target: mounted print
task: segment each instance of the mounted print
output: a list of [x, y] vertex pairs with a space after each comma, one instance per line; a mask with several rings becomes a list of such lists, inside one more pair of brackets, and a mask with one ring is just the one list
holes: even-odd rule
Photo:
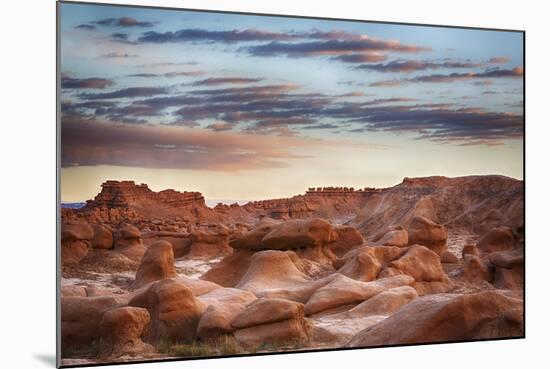
[[73, 366], [203, 358], [519, 338], [524, 338], [524, 31], [411, 24], [73, 2], [59, 2], [58, 7], [58, 366]]

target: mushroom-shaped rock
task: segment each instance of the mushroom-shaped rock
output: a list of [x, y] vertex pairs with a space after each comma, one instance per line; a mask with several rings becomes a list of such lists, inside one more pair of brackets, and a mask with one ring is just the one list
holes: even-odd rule
[[303, 312], [304, 308], [303, 304], [288, 300], [279, 298], [260, 298], [248, 305], [245, 310], [244, 310], [231, 321], [231, 325], [235, 328], [240, 329], [258, 325], [272, 323], [289, 319], [297, 319], [304, 314]]
[[382, 265], [376, 257], [371, 247], [366, 248], [363, 248], [352, 256], [348, 258], [344, 265], [338, 270], [339, 273], [356, 280], [365, 281], [375, 280], [382, 267]]
[[186, 257], [193, 258], [199, 258], [216, 257], [230, 254], [233, 250], [229, 247], [228, 240], [228, 235], [226, 232], [216, 233], [212, 233], [200, 230], [196, 230], [190, 233], [189, 238], [191, 242], [189, 247], [189, 251], [186, 255]]
[[143, 342], [141, 338], [145, 331], [150, 321], [150, 317], [147, 309], [126, 306], [109, 310], [104, 314], [99, 327], [99, 334], [101, 341], [100, 348], [98, 356], [114, 358], [122, 356], [138, 356], [143, 357], [144, 354], [156, 352], [154, 347]]
[[139, 288], [153, 281], [175, 277], [177, 274], [174, 267], [174, 258], [172, 245], [167, 241], [157, 241], [150, 246], [145, 253], [136, 274], [132, 288]]
[[291, 256], [287, 253], [282, 251], [268, 250], [253, 253], [250, 264], [246, 273], [241, 279], [236, 287], [240, 289], [248, 290], [255, 294], [260, 293], [267, 289], [286, 287], [292, 287], [312, 280], [299, 270], [293, 262]]
[[508, 227], [498, 227], [492, 229], [488, 232], [479, 240], [477, 244], [477, 248], [481, 251], [488, 253], [499, 251], [507, 250], [511, 249], [515, 247], [515, 240], [514, 233], [512, 229]]
[[447, 249], [447, 231], [445, 227], [430, 220], [430, 219], [420, 216], [415, 216], [411, 221], [408, 228], [408, 245], [413, 245], [417, 244], [425, 246], [440, 255]]
[[214, 265], [211, 269], [201, 276], [201, 279], [213, 282], [225, 287], [235, 287], [246, 273], [250, 265], [253, 251], [245, 250], [237, 250], [231, 255], [227, 256], [218, 263]]
[[92, 247], [95, 249], [111, 249], [113, 246], [113, 236], [112, 232], [108, 227], [103, 225], [98, 224], [93, 226], [94, 232], [92, 243]]
[[261, 243], [263, 238], [280, 222], [269, 218], [261, 220], [252, 230], [247, 232], [242, 236], [233, 240], [228, 244], [235, 249], [254, 250], [260, 250], [264, 249]]
[[364, 347], [400, 344], [411, 344], [469, 340], [479, 338], [490, 338], [519, 337], [523, 336], [522, 300], [511, 298], [495, 291], [484, 291], [479, 293], [462, 295], [456, 294], [440, 294], [424, 296], [413, 301], [402, 308], [388, 318], [358, 333], [347, 345], [353, 347]]
[[125, 224], [115, 232], [114, 237], [114, 247], [116, 251], [122, 254], [132, 260], [139, 262], [142, 258], [146, 250], [146, 246], [142, 244], [141, 234], [140, 230], [134, 226], [129, 224]]
[[335, 241], [339, 236], [329, 222], [321, 219], [314, 219], [304, 220], [300, 219], [298, 220], [290, 220], [277, 225], [268, 233], [262, 238], [262, 246], [266, 249], [273, 249], [277, 250], [284, 249], [294, 249], [304, 247], [313, 247], [327, 245]]
[[156, 342], [162, 338], [172, 341], [192, 342], [196, 337], [197, 327], [203, 310], [203, 306], [193, 295], [192, 291], [182, 282], [174, 279], [165, 279], [153, 283], [139, 292], [130, 300], [129, 305], [148, 309], [151, 319], [151, 325], [146, 338], [147, 342]]
[[62, 225], [61, 240], [61, 261], [62, 265], [79, 263], [88, 254], [88, 250], [90, 246], [90, 240], [92, 240], [94, 232], [92, 227], [86, 223], [81, 223], [76, 222], [72, 223], [65, 223]]
[[339, 226], [334, 228], [338, 235], [338, 239], [334, 242], [330, 244], [329, 248], [336, 256], [341, 257], [354, 247], [363, 244], [364, 240], [361, 234], [355, 227], [349, 226]]

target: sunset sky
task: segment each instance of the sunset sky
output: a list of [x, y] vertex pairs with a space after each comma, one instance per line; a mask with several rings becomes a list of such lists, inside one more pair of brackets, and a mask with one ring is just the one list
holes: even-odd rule
[[109, 179], [130, 179], [156, 190], [168, 189], [201, 191], [209, 201], [247, 200], [286, 197], [304, 192], [307, 187], [327, 186], [382, 187], [398, 184], [405, 176], [500, 174], [523, 179], [523, 33], [228, 14], [61, 3], [61, 198], [63, 202], [85, 201], [99, 192], [101, 183]]

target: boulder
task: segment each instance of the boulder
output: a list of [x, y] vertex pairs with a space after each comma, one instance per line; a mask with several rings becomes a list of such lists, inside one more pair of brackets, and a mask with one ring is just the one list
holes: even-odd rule
[[491, 253], [489, 256], [489, 260], [494, 268], [493, 278], [495, 287], [504, 289], [517, 290], [521, 290], [524, 286], [524, 248], [516, 249]]
[[391, 226], [379, 233], [373, 238], [373, 242], [379, 245], [388, 246], [404, 247], [408, 245], [408, 231], [401, 226], [397, 225], [395, 226]]
[[354, 247], [363, 244], [364, 240], [361, 234], [355, 227], [349, 226], [339, 226], [334, 228], [334, 229], [338, 235], [338, 237], [336, 241], [330, 244], [329, 248], [331, 252], [335, 254], [337, 257], [341, 257]]
[[185, 256], [189, 258], [205, 258], [218, 257], [230, 254], [232, 250], [228, 243], [228, 235], [226, 232], [220, 233], [212, 233], [199, 230], [196, 230], [190, 233], [189, 240], [191, 241], [188, 252]]
[[114, 237], [114, 249], [128, 258], [133, 261], [140, 262], [147, 248], [142, 242], [140, 230], [136, 227], [129, 224], [124, 224], [115, 232]]
[[478, 241], [477, 246], [478, 249], [483, 252], [490, 253], [498, 251], [509, 250], [515, 247], [515, 238], [514, 233], [512, 229], [508, 227], [497, 227], [492, 229], [488, 232]]
[[490, 264], [483, 260], [479, 257], [474, 255], [466, 255], [463, 262], [463, 277], [470, 282], [474, 283], [478, 283], [483, 281], [492, 282], [492, 272], [490, 266]]
[[277, 298], [260, 298], [250, 304], [238, 315], [231, 321], [231, 326], [237, 329], [247, 328], [258, 325], [271, 323], [291, 319], [298, 319], [304, 316], [304, 305], [293, 301]]
[[376, 315], [389, 315], [400, 309], [403, 306], [419, 297], [417, 291], [413, 288], [409, 286], [401, 286], [386, 290], [363, 302], [346, 312], [337, 315], [348, 318]]
[[198, 325], [198, 335], [201, 340], [205, 341], [214, 339], [220, 336], [232, 333], [235, 329], [231, 324], [235, 317], [239, 315], [246, 307], [250, 303], [257, 299], [252, 293], [232, 288], [220, 288], [202, 295], [198, 299], [207, 307], [202, 315]]
[[449, 294], [427, 295], [410, 302], [388, 318], [358, 333], [346, 346], [352, 347], [364, 347], [441, 342], [471, 340], [479, 337], [492, 338], [519, 337], [523, 336], [522, 300], [511, 298], [495, 291], [484, 291], [479, 293], [462, 295], [456, 294]]
[[62, 347], [72, 347], [84, 345], [88, 345], [99, 337], [99, 326], [105, 312], [121, 305], [121, 301], [113, 296], [87, 297], [74, 296], [70, 297], [61, 297], [61, 333]]
[[80, 263], [78, 262], [85, 258], [91, 245], [90, 241], [92, 240], [94, 233], [92, 227], [86, 223], [76, 222], [70, 222], [62, 224], [61, 239], [61, 264], [63, 265]]
[[139, 288], [150, 282], [163, 279], [175, 277], [177, 274], [175, 270], [174, 263], [173, 247], [168, 241], [157, 241], [150, 246], [145, 253], [136, 274], [132, 288]]
[[448, 278], [441, 265], [441, 261], [439, 255], [426, 247], [418, 245], [415, 245], [408, 248], [404, 255], [390, 263], [389, 266], [403, 273], [411, 276], [418, 282], [448, 282]]
[[146, 309], [126, 306], [126, 307], [115, 308], [105, 312], [99, 326], [100, 348], [98, 357], [103, 357], [116, 358], [122, 356], [138, 356], [142, 358], [145, 354], [157, 352], [152, 346], [143, 342], [141, 338], [149, 324], [150, 318], [148, 311]]
[[254, 250], [262, 250], [264, 249], [261, 243], [263, 238], [280, 222], [272, 219], [266, 218], [260, 222], [251, 230], [247, 232], [242, 236], [233, 240], [228, 244], [235, 249]]
[[384, 278], [369, 282], [363, 282], [354, 280], [339, 274], [332, 281], [316, 290], [306, 303], [304, 309], [306, 317], [319, 312], [336, 308], [344, 305], [355, 304], [362, 302], [388, 289], [406, 285], [410, 285], [414, 282], [413, 278], [407, 275], [399, 275], [389, 278]]
[[363, 281], [371, 281], [376, 279], [382, 267], [382, 265], [376, 257], [371, 247], [366, 247], [355, 253], [349, 257], [343, 266], [337, 271], [341, 274], [353, 279]]
[[321, 219], [311, 219], [305, 220], [299, 219], [297, 220], [291, 220], [275, 225], [272, 230], [263, 237], [262, 242], [262, 248], [267, 249], [281, 250], [294, 249], [305, 247], [317, 247], [329, 244], [337, 240], [338, 235], [330, 223]]
[[268, 350], [273, 351], [268, 348], [274, 346], [278, 348], [296, 348], [296, 346], [305, 344], [309, 340], [308, 331], [308, 326], [306, 320], [302, 319], [290, 319], [268, 324], [264, 324], [236, 330], [234, 336], [238, 343], [245, 348], [256, 351], [260, 351], [267, 346]]
[[447, 248], [447, 231], [445, 227], [432, 221], [429, 219], [422, 216], [415, 216], [411, 221], [408, 228], [408, 245], [413, 245], [417, 244], [425, 246], [439, 255], [441, 255]]
[[235, 287], [246, 273], [250, 265], [253, 251], [238, 249], [231, 255], [227, 256], [211, 268], [211, 269], [201, 276], [201, 279], [219, 284], [224, 287]]
[[111, 230], [107, 227], [103, 225], [98, 224], [93, 226], [94, 232], [92, 243], [92, 247], [95, 249], [111, 249], [113, 246], [113, 235]]
[[442, 253], [440, 258], [442, 263], [455, 264], [459, 263], [459, 259], [455, 256], [455, 254], [448, 250], [447, 250]]
[[259, 293], [269, 289], [291, 287], [311, 281], [312, 280], [299, 270], [293, 262], [291, 256], [287, 253], [282, 251], [268, 250], [256, 252], [252, 256], [248, 269], [236, 286], [236, 288], [247, 290], [257, 295]]
[[173, 342], [191, 342], [196, 339], [198, 323], [203, 312], [203, 305], [193, 295], [192, 291], [181, 282], [174, 279], [163, 279], [150, 285], [137, 293], [134, 296], [129, 302], [129, 306], [141, 307], [147, 309], [151, 318], [151, 324], [145, 338], [147, 342], [158, 342], [159, 339], [166, 339]]

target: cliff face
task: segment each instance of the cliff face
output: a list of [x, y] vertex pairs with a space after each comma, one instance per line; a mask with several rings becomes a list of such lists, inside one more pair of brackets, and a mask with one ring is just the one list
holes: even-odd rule
[[365, 203], [363, 208], [351, 224], [360, 229], [362, 233], [371, 235], [390, 225], [400, 225], [407, 226], [411, 219], [416, 215], [424, 216], [446, 226], [449, 229], [462, 229], [474, 233], [481, 234], [497, 225], [506, 225], [514, 228], [523, 225], [523, 181], [503, 176], [491, 175], [484, 176], [471, 176], [451, 178], [441, 177], [405, 178], [402, 183], [373, 195]]
[[142, 207], [150, 202], [162, 208], [201, 207], [206, 207], [204, 198], [200, 192], [179, 192], [172, 189], [169, 189], [158, 192], [151, 191], [146, 184], [136, 185], [134, 181], [108, 181], [103, 183], [101, 192], [92, 200], [87, 201], [86, 208], [121, 208]]
[[132, 181], [108, 181], [103, 184], [101, 192], [82, 209], [66, 209], [63, 214], [64, 218], [81, 217], [107, 222], [119, 222], [127, 220], [180, 220], [187, 223], [223, 223], [227, 224], [244, 223], [255, 223], [259, 218], [266, 217], [277, 219], [301, 219], [317, 217], [328, 219], [334, 223], [348, 223], [354, 225], [365, 235], [371, 235], [390, 225], [406, 225], [416, 215], [421, 215], [452, 228], [466, 229], [471, 232], [482, 233], [496, 224], [518, 227], [523, 223], [523, 182], [502, 176], [473, 176], [452, 178], [440, 177], [405, 178], [403, 182], [393, 187], [381, 189], [369, 188], [328, 187], [310, 188], [303, 194], [288, 198], [254, 201], [241, 205], [235, 203], [230, 205], [220, 204], [213, 208], [208, 207], [202, 194], [198, 192], [179, 192], [171, 189], [158, 192], [153, 191], [144, 184], [137, 185]]

